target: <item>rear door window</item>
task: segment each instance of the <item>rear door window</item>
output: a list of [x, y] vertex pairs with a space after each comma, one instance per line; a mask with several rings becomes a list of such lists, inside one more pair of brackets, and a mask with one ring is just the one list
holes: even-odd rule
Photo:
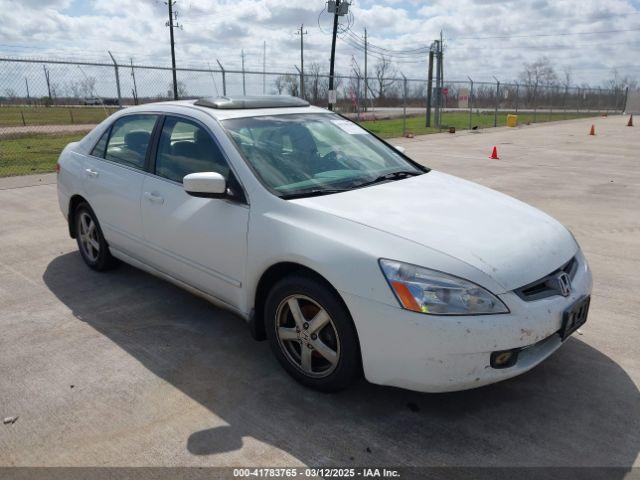
[[105, 159], [117, 163], [130, 167], [140, 169], [144, 169], [146, 156], [153, 130], [158, 117], [157, 115], [142, 114], [138, 115], [131, 115], [123, 117], [115, 121], [112, 127], [110, 136], [106, 148]]

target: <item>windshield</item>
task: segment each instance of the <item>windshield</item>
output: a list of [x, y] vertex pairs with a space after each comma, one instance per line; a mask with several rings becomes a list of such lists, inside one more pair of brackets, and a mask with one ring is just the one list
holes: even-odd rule
[[396, 151], [354, 123], [334, 114], [308, 113], [304, 114], [274, 115], [230, 119], [221, 122], [241, 152], [267, 186], [284, 198], [327, 194], [361, 187], [382, 181], [394, 180], [426, 172], [405, 159]]

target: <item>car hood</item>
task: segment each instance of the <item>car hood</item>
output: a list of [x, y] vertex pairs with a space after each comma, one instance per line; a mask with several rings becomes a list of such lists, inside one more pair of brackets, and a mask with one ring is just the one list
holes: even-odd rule
[[[297, 204], [397, 236], [460, 260], [480, 270], [491, 277], [507, 291], [526, 285], [557, 269], [576, 254], [578, 247], [570, 232], [557, 221], [539, 210], [513, 198], [485, 187], [440, 172], [432, 171], [427, 174], [337, 194], [294, 200]], [[388, 258], [402, 260], [402, 252], [380, 252]]]

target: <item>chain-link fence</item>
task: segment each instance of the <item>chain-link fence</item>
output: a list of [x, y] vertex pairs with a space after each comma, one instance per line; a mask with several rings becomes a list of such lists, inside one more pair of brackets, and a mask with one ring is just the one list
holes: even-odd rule
[[[174, 99], [171, 68], [134, 64], [0, 58], [0, 177], [53, 171], [59, 151], [68, 143], [80, 138], [95, 125], [120, 108], [132, 105]], [[504, 125], [508, 114], [517, 114], [519, 123], [548, 121], [623, 111], [627, 95], [625, 91], [550, 85], [509, 84], [467, 81], [446, 81], [442, 89], [432, 88], [431, 111], [427, 121], [427, 80], [403, 77], [383, 78], [336, 74], [334, 86], [337, 95], [336, 110], [364, 124], [367, 128], [384, 137], [423, 134], [450, 128], [469, 129]], [[198, 68], [179, 68], [176, 72], [179, 98], [196, 98], [204, 96], [282, 94], [304, 97], [314, 105], [327, 106], [329, 97], [329, 76], [314, 63], [302, 76], [300, 72], [245, 71], [226, 68], [217, 62]]]

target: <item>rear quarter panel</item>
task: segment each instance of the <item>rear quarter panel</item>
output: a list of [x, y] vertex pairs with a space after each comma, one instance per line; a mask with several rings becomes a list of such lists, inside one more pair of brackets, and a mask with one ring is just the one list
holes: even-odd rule
[[60, 168], [57, 179], [57, 187], [59, 207], [63, 215], [68, 218], [69, 201], [74, 194], [84, 195], [84, 179], [85, 159], [84, 155], [74, 150], [78, 143], [70, 143], [63, 151], [60, 156], [58, 161]]

